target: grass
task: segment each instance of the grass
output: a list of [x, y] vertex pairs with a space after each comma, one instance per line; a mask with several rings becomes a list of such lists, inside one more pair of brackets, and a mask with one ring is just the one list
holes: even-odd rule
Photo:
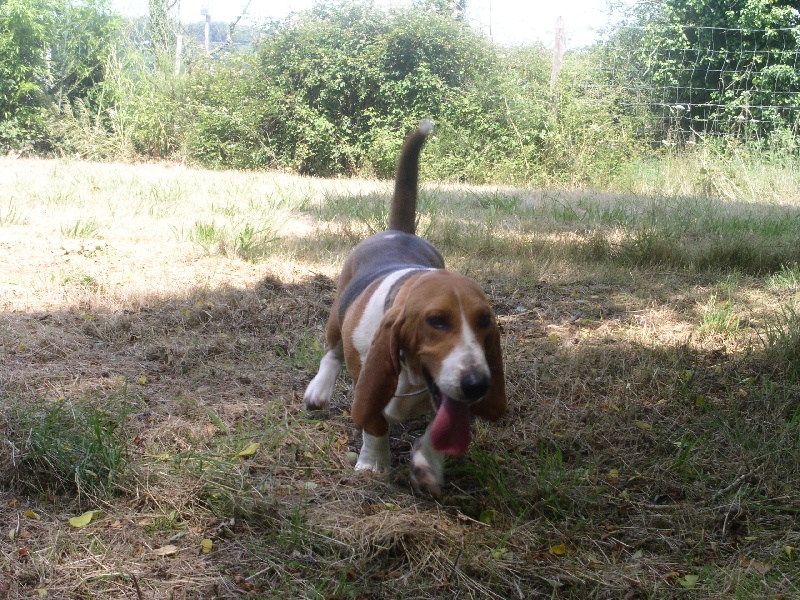
[[[425, 186], [420, 197], [419, 230], [440, 247], [450, 267], [475, 277], [488, 293], [502, 326], [510, 412], [499, 426], [476, 422], [470, 452], [447, 464], [447, 486], [441, 502], [414, 495], [408, 479], [408, 449], [426, 425], [422, 419], [392, 430], [393, 470], [377, 476], [355, 473], [351, 461], [361, 442], [348, 415], [351, 383], [343, 376], [327, 414], [305, 414], [300, 399], [323, 351], [324, 325], [341, 262], [354, 241], [384, 226], [390, 184], [366, 181], [322, 181], [285, 175], [198, 171], [179, 166], [0, 160], [14, 200], [0, 224], [5, 253], [0, 253], [0, 517], [8, 525], [1, 540], [0, 591], [13, 600], [43, 593], [60, 598], [240, 597], [593, 598], [757, 598], [798, 596], [800, 537], [797, 531], [800, 431], [797, 294], [800, 200], [794, 191], [775, 201], [777, 171], [718, 171], [676, 159], [643, 169], [638, 189], [607, 192]], [[679, 193], [680, 173], [717, 179], [703, 193]], [[72, 527], [67, 520], [91, 509], [104, 513], [83, 528]]]
[[64, 226], [61, 227], [61, 236], [68, 238], [87, 239], [95, 235], [99, 229], [99, 225], [95, 219], [91, 218], [85, 220], [79, 219], [72, 225]]

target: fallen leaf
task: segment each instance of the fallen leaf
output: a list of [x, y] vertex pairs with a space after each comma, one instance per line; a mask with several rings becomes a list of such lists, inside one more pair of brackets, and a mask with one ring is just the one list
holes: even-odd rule
[[16, 537], [16, 529], [14, 528], [10, 528], [8, 536], [10, 541], [14, 541]]
[[740, 560], [740, 564], [743, 568], [747, 569], [751, 569], [755, 571], [761, 575], [765, 575], [767, 573], [771, 570], [771, 565], [767, 563], [762, 562], [741, 557]]
[[24, 515], [29, 518], [36, 520], [41, 520], [41, 518], [38, 514], [33, 511], [29, 509], [25, 511]]
[[586, 555], [587, 560], [591, 563], [597, 565], [597, 564], [601, 564], [601, 562], [594, 554], [590, 553]]
[[792, 546], [788, 545], [784, 546], [784, 552], [789, 560], [794, 560], [796, 556], [796, 549]]
[[235, 455], [238, 457], [248, 457], [252, 456], [257, 452], [260, 447], [260, 443], [256, 442], [252, 443]]
[[93, 511], [88, 511], [79, 516], [70, 518], [69, 523], [72, 527], [79, 528], [85, 527], [87, 525], [95, 518], [99, 518], [103, 515], [103, 511], [97, 510], [91, 510]]
[[481, 512], [478, 520], [482, 523], [487, 524], [491, 524], [495, 522], [497, 515], [496, 510], [492, 509], [488, 509]]
[[687, 574], [683, 577], [678, 579], [678, 583], [683, 587], [687, 589], [693, 589], [696, 585], [699, 579], [699, 576], [695, 574]]
[[157, 549], [152, 552], [158, 556], [168, 556], [176, 554], [179, 552], [179, 548], [177, 546], [169, 544]]
[[209, 553], [212, 549], [213, 547], [213, 543], [211, 539], [206, 538], [201, 541], [201, 551], [204, 555], [205, 554]]
[[563, 556], [567, 553], [567, 549], [565, 545], [561, 544], [549, 547], [549, 551], [551, 555], [558, 556]]
[[500, 547], [493, 551], [492, 555], [494, 559], [499, 560], [503, 559], [508, 553], [508, 550], [502, 547]]

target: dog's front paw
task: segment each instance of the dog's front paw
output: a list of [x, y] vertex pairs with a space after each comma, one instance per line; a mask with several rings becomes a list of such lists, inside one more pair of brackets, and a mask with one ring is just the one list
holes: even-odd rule
[[325, 410], [329, 408], [332, 392], [326, 385], [325, 389], [321, 389], [316, 378], [310, 382], [304, 394], [303, 400], [306, 410]]
[[380, 472], [385, 471], [389, 468], [390, 464], [388, 462], [380, 461], [370, 461], [362, 460], [360, 457], [354, 468], [357, 471], [363, 471]]
[[360, 471], [383, 471], [389, 468], [391, 464], [391, 458], [389, 442], [389, 436], [373, 436], [363, 431], [363, 439], [362, 448], [357, 462], [355, 466], [355, 470]]
[[435, 473], [430, 468], [414, 465], [411, 466], [411, 480], [414, 487], [418, 492], [428, 494], [435, 498], [440, 498], [442, 494], [442, 490], [443, 482], [438, 480]]
[[413, 445], [410, 469], [412, 483], [417, 492], [426, 493], [436, 498], [441, 497], [444, 484], [444, 455], [434, 449], [429, 442], [429, 431]]
[[320, 365], [319, 371], [306, 388], [304, 395], [304, 405], [307, 410], [324, 410], [328, 408], [335, 389], [336, 380], [342, 365], [342, 360], [339, 354], [338, 350], [331, 350], [324, 355]]

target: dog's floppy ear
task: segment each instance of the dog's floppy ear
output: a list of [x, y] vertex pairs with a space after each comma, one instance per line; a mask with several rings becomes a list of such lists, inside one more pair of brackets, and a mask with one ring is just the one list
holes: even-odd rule
[[504, 371], [499, 331], [495, 324], [487, 337], [484, 346], [485, 354], [490, 371], [491, 382], [489, 390], [483, 398], [471, 408], [473, 415], [492, 421], [498, 421], [505, 412], [507, 403], [506, 399]]
[[383, 414], [384, 409], [395, 394], [401, 369], [399, 340], [402, 323], [399, 307], [395, 307], [385, 314], [374, 337], [355, 385], [354, 398], [351, 409], [351, 415], [356, 426], [374, 436], [382, 436], [388, 433], [389, 426]]

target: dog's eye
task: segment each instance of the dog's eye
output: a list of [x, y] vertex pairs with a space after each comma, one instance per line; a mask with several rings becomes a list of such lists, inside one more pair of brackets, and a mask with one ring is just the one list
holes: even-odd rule
[[478, 329], [486, 329], [490, 327], [492, 322], [491, 315], [487, 314], [483, 314], [479, 316], [476, 324]]
[[444, 330], [449, 329], [449, 323], [446, 317], [441, 315], [431, 315], [426, 318], [426, 323], [431, 327], [435, 329]]

